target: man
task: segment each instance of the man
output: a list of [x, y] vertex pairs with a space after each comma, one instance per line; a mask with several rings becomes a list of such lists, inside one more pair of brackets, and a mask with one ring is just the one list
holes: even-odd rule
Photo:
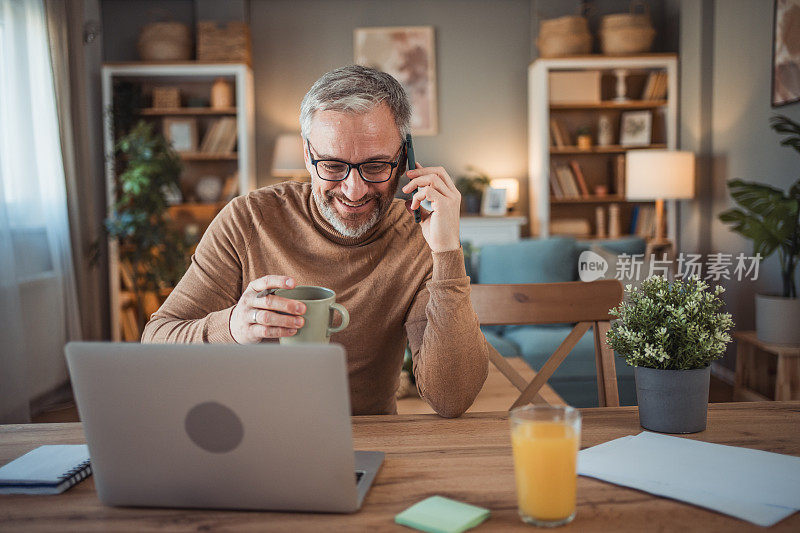
[[[347, 352], [352, 410], [354, 414], [396, 413], [395, 393], [407, 339], [412, 351], [414, 373], [421, 396], [443, 417], [459, 416], [470, 406], [486, 379], [488, 347], [470, 303], [469, 284], [459, 239], [460, 196], [450, 176], [442, 167], [421, 167], [409, 171], [405, 193], [420, 188], [409, 202], [393, 198], [405, 165], [405, 135], [409, 131], [410, 107], [405, 91], [391, 75], [360, 66], [348, 66], [325, 74], [313, 86], [302, 102], [300, 119], [306, 166], [312, 177], [311, 185], [289, 182], [260, 189], [230, 202], [211, 224], [198, 245], [187, 273], [144, 329], [143, 342], [225, 342], [254, 343], [295, 334], [303, 322], [304, 304], [272, 295], [256, 297], [263, 289], [312, 285], [330, 287], [350, 313], [350, 326], [330, 339], [343, 345]], [[435, 207], [418, 225], [410, 213], [425, 198]]]

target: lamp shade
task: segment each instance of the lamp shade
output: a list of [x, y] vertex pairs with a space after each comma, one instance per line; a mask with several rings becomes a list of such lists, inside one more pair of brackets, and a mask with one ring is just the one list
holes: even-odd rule
[[273, 158], [272, 173], [273, 177], [295, 178], [308, 177], [308, 172], [305, 166], [303, 150], [303, 142], [299, 133], [290, 133], [288, 134], [282, 134], [277, 138]]
[[519, 199], [519, 180], [512, 178], [499, 178], [491, 180], [490, 185], [492, 188], [501, 189], [506, 189], [507, 193], [507, 204], [510, 206], [515, 205]]
[[633, 200], [686, 199], [694, 197], [695, 185], [695, 158], [693, 152], [668, 150], [631, 150], [626, 153], [626, 199]]

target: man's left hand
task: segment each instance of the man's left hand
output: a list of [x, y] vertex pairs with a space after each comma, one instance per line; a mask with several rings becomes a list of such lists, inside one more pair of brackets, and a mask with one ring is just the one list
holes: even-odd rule
[[406, 207], [410, 212], [419, 207], [423, 200], [429, 200], [434, 210], [429, 212], [422, 208], [422, 215], [421, 228], [425, 239], [433, 252], [440, 252], [458, 249], [461, 246], [459, 232], [461, 196], [450, 176], [443, 167], [424, 167], [417, 162], [417, 168], [406, 173], [410, 181], [402, 189], [406, 194], [419, 189], [413, 196], [411, 201], [406, 201]]

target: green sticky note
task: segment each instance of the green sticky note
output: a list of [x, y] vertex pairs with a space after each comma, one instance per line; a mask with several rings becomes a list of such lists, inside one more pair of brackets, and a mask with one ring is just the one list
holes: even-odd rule
[[432, 496], [412, 506], [395, 516], [396, 523], [430, 533], [459, 533], [478, 525], [489, 517], [490, 510], [439, 496]]

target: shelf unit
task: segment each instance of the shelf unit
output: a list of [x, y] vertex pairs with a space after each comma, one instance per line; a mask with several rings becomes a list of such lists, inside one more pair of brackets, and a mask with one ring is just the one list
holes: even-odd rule
[[[138, 111], [141, 117], [159, 124], [162, 119], [170, 117], [197, 117], [199, 127], [198, 145], [203, 133], [215, 119], [228, 116], [236, 118], [236, 152], [226, 153], [183, 152], [178, 154], [185, 165], [180, 187], [186, 191], [193, 191], [193, 186], [201, 176], [214, 175], [222, 179], [234, 173], [238, 174], [237, 195], [254, 190], [256, 185], [255, 162], [255, 119], [253, 75], [249, 65], [234, 63], [180, 62], [159, 63], [130, 62], [126, 63], [108, 63], [103, 66], [101, 75], [104, 116], [104, 141], [106, 165], [106, 191], [109, 210], [116, 199], [113, 148], [115, 143], [111, 112], [115, 83], [122, 81], [138, 84], [145, 95], [156, 86], [178, 86], [184, 94], [209, 98], [211, 85], [218, 77], [233, 82], [235, 106], [223, 108], [197, 107], [163, 108], [144, 107]], [[131, 294], [124, 289], [119, 257], [119, 243], [115, 240], [109, 240], [109, 269], [110, 309], [113, 341], [123, 340], [123, 327], [130, 329], [130, 314], [123, 313], [123, 309], [135, 304]], [[171, 206], [167, 212], [180, 229], [192, 225], [199, 227], [201, 234], [226, 202], [199, 203], [190, 197], [189, 202]], [[163, 288], [144, 305], [146, 310], [164, 299], [171, 289]]]
[[[600, 205], [615, 203], [620, 205], [622, 233], [626, 233], [631, 222], [632, 208], [635, 204], [644, 205], [648, 202], [626, 202], [623, 190], [619, 190], [613, 176], [614, 158], [636, 149], [677, 149], [677, 56], [673, 54], [649, 54], [633, 56], [586, 56], [535, 60], [529, 67], [528, 75], [529, 113], [529, 215], [531, 234], [543, 237], [551, 235], [551, 222], [558, 219], [577, 218], [587, 220], [594, 229], [595, 208]], [[591, 71], [600, 73], [600, 101], [578, 101], [574, 103], [550, 103], [550, 73], [564, 71]], [[572, 160], [577, 161], [586, 175], [586, 180], [591, 185], [605, 185], [608, 191], [606, 195], [575, 198], [553, 198], [550, 192], [550, 175], [551, 163], [568, 163]], [[590, 127], [594, 143], [600, 115], [607, 115], [614, 126], [614, 144], [581, 149], [576, 146], [551, 147], [550, 122], [555, 117], [574, 136], [578, 127]], [[623, 146], [619, 144], [619, 123], [622, 112], [639, 110], [652, 110], [652, 143], [646, 146]], [[666, 72], [666, 97], [652, 100], [642, 99], [642, 89], [650, 72]], [[626, 70], [627, 101], [614, 101], [617, 79], [614, 72], [620, 69]], [[674, 201], [668, 203], [668, 236], [674, 240], [676, 228]]]

